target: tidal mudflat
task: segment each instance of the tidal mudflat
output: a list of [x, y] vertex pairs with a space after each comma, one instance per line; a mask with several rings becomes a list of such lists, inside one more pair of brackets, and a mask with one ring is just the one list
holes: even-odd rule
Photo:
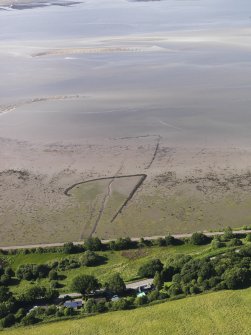
[[[193, 1], [117, 1], [99, 0], [80, 2], [56, 2], [16, 1], [14, 7], [12, 1], [0, 1], [0, 48], [1, 77], [0, 86], [0, 245], [10, 245], [77, 240], [93, 234], [102, 237], [158, 235], [199, 230], [219, 229], [226, 225], [239, 226], [250, 224], [251, 156], [251, 123], [250, 106], [251, 50], [250, 1], [217, 0]], [[132, 175], [147, 175], [115, 220], [112, 219], [140, 180]], [[65, 196], [65, 190], [75, 184], [98, 178], [107, 178], [72, 190], [72, 197]], [[121, 179], [114, 179], [115, 176], [126, 176]]]

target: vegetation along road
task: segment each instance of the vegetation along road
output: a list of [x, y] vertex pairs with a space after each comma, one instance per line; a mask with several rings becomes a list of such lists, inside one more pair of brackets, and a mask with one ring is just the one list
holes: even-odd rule
[[[59, 247], [64, 246], [65, 242], [60, 242], [58, 243], [48, 243], [29, 245], [9, 246], [0, 247], [1, 250], [26, 249], [37, 248]], [[190, 238], [192, 235], [192, 233], [186, 233], [182, 234], [173, 234], [172, 236], [175, 238], [179, 239]], [[214, 236], [224, 235], [223, 234], [225, 233], [223, 231], [219, 231], [217, 232], [204, 232], [202, 233], [209, 237]], [[251, 229], [247, 230], [239, 230], [233, 231], [233, 234], [238, 235], [251, 233]], [[143, 237], [146, 240], [155, 240], [159, 238], [163, 238], [166, 236], [149, 236], [147, 237]], [[105, 240], [102, 240], [102, 243], [108, 243], [115, 240], [115, 239], [109, 239]], [[141, 237], [135, 237], [130, 239], [133, 241], [140, 241]], [[75, 245], [79, 245], [83, 244], [83, 241], [77, 241], [72, 243]]]

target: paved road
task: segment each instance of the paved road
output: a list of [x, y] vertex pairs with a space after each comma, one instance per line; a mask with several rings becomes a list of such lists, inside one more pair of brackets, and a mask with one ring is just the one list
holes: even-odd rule
[[133, 289], [135, 290], [142, 286], [152, 285], [151, 284], [153, 283], [153, 279], [144, 279], [146, 280], [142, 280], [134, 282], [127, 284], [126, 283], [126, 288], [129, 289]]
[[80, 293], [63, 293], [65, 294], [60, 294], [58, 298], [60, 299], [64, 299], [65, 297], [69, 297], [73, 299], [78, 298], [82, 296]]
[[[140, 287], [150, 285], [153, 283], [153, 279], [151, 278], [149, 279], [145, 279], [133, 282], [126, 284], [126, 288], [128, 289], [132, 289], [136, 290]], [[74, 299], [82, 296], [78, 293], [73, 292], [75, 293], [64, 293], [59, 295], [59, 298], [62, 299], [63, 299], [68, 296]]]
[[[37, 244], [25, 245], [5, 246], [0, 247], [0, 249], [3, 250], [24, 249], [25, 247], [26, 249], [37, 248], [42, 247], [40, 248], [53, 247], [58, 247], [63, 246], [65, 242], [57, 243], [49, 243]], [[182, 234], [175, 234], [171, 235], [178, 239], [188, 238], [192, 236], [192, 233], [186, 233]], [[210, 237], [211, 236], [215, 236], [222, 235], [225, 233], [223, 232], [202, 232], [206, 235]], [[249, 230], [243, 230], [233, 231], [233, 234], [244, 234], [251, 233], [251, 229]], [[166, 236], [148, 236], [143, 238], [146, 240], [155, 240], [159, 238], [163, 238]], [[105, 240], [102, 240], [103, 243], [108, 243], [116, 239], [112, 239], [108, 240], [109, 239]], [[85, 242], [81, 241], [77, 241], [79, 242], [72, 242], [76, 245], [81, 245]], [[130, 238], [134, 241], [138, 241], [142, 238], [138, 237], [134, 237], [136, 238]]]

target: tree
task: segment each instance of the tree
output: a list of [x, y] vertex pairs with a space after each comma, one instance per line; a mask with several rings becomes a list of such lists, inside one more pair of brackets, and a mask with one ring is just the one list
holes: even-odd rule
[[243, 244], [241, 240], [237, 238], [233, 238], [226, 244], [230, 247], [241, 246]]
[[174, 296], [182, 293], [182, 289], [180, 285], [181, 284], [176, 284], [176, 283], [172, 285], [171, 285], [169, 289], [168, 288], [168, 293], [170, 296]]
[[138, 296], [140, 297], [136, 297], [135, 302], [134, 302], [136, 306], [140, 306], [145, 304], [149, 301], [148, 300], [147, 296]]
[[166, 242], [165, 239], [160, 237], [161, 238], [159, 238], [155, 241], [156, 245], [161, 246], [159, 247], [166, 246]]
[[81, 264], [85, 266], [92, 266], [97, 265], [97, 262], [98, 264], [100, 258], [99, 255], [98, 255], [94, 252], [89, 250], [88, 249], [80, 259]]
[[53, 305], [49, 306], [45, 311], [45, 313], [47, 316], [54, 315], [55, 315], [57, 311], [57, 306]]
[[19, 308], [15, 315], [16, 320], [19, 322], [25, 317], [26, 313], [25, 309], [23, 308]]
[[11, 313], [13, 308], [13, 304], [12, 303], [4, 302], [0, 302], [0, 319], [5, 317], [6, 316], [10, 313]]
[[9, 275], [5, 274], [3, 274], [0, 279], [0, 283], [3, 285], [9, 285], [11, 280], [11, 277]]
[[40, 321], [40, 320], [36, 318], [33, 314], [29, 313], [31, 314], [27, 314], [22, 320], [23, 325], [25, 325], [25, 326], [34, 324]]
[[154, 277], [154, 276], [157, 271], [160, 272], [162, 271], [163, 267], [163, 265], [159, 259], [153, 259], [140, 267], [138, 273], [140, 277], [145, 277], [150, 278]]
[[164, 282], [160, 273], [160, 272], [157, 271], [155, 274], [153, 282], [154, 287], [159, 291], [163, 286]]
[[106, 284], [105, 286], [107, 291], [108, 291], [114, 294], [121, 294], [125, 292], [126, 288], [126, 286], [123, 280], [119, 274], [117, 273], [112, 276]]
[[246, 241], [249, 242], [251, 242], [251, 233], [248, 233], [246, 237]]
[[20, 265], [16, 272], [16, 275], [18, 279], [33, 280], [39, 278], [46, 278], [50, 270], [50, 268], [48, 265], [44, 264], [39, 265], [35, 264], [24, 264]]
[[74, 244], [71, 242], [67, 243], [66, 242], [63, 246], [63, 252], [66, 254], [71, 254], [75, 253], [75, 249], [76, 251]]
[[208, 243], [209, 239], [207, 236], [202, 233], [198, 232], [194, 232], [196, 233], [193, 233], [190, 239], [190, 243], [194, 245], [203, 245]]
[[166, 246], [173, 245], [179, 244], [177, 243], [180, 242], [181, 244], [181, 241], [176, 239], [171, 235], [169, 235], [165, 237], [165, 240]]
[[148, 297], [148, 301], [151, 302], [157, 300], [158, 300], [159, 296], [159, 292], [158, 290], [154, 290], [150, 292], [147, 297]]
[[55, 280], [59, 279], [58, 278], [58, 276], [57, 271], [53, 270], [51, 270], [48, 275], [50, 281]]
[[10, 276], [8, 277], [13, 277], [15, 274], [11, 267], [6, 267], [4, 270], [5, 275]]
[[234, 236], [233, 232], [231, 227], [226, 227], [228, 228], [225, 228], [223, 236], [223, 239], [226, 240], [232, 239]]
[[4, 286], [3, 286], [1, 287], [0, 288], [0, 301], [3, 302], [7, 301], [12, 297], [12, 293], [8, 290], [10, 289]]
[[212, 249], [217, 249], [223, 247], [224, 247], [224, 243], [220, 240], [219, 236], [215, 236], [211, 242], [211, 245]]
[[97, 312], [97, 308], [95, 300], [92, 298], [90, 299], [89, 299], [85, 302], [84, 307], [84, 311], [89, 314]]
[[91, 237], [86, 240], [85, 239], [84, 246], [87, 249], [85, 250], [96, 251], [101, 251], [103, 247], [102, 243], [100, 239], [96, 237]]
[[15, 324], [15, 316], [12, 314], [8, 314], [6, 317], [1, 320], [1, 324], [3, 328], [9, 327]]
[[163, 281], [172, 281], [172, 278], [173, 276], [176, 272], [174, 267], [170, 265], [171, 266], [168, 266], [164, 268], [163, 269], [161, 273], [161, 275], [163, 279]]
[[126, 250], [131, 248], [135, 246], [136, 244], [128, 237], [126, 238], [119, 238], [115, 241], [111, 241], [109, 245], [111, 250]]
[[45, 287], [35, 286], [34, 286], [30, 288], [20, 297], [20, 301], [24, 301], [28, 303], [32, 303], [40, 299], [44, 298], [45, 293], [46, 291]]
[[71, 285], [72, 290], [73, 290], [82, 294], [83, 295], [90, 293], [98, 289], [100, 286], [97, 279], [93, 276], [89, 275], [79, 275], [74, 278]]
[[106, 303], [105, 301], [98, 301], [96, 305], [97, 312], [102, 313], [106, 311], [107, 310]]
[[130, 301], [127, 299], [123, 298], [113, 302], [112, 303], [110, 307], [111, 310], [125, 310], [130, 308]]
[[236, 289], [245, 287], [250, 284], [251, 279], [250, 281], [251, 272], [249, 269], [243, 268], [234, 267], [234, 268], [226, 270], [223, 276], [223, 278], [226, 284], [228, 289]]
[[64, 315], [67, 316], [71, 316], [75, 314], [75, 313], [73, 308], [65, 308], [64, 311]]
[[30, 288], [27, 291], [19, 297], [19, 301], [22, 303], [26, 304], [30, 304], [34, 303], [38, 301], [48, 301], [53, 300], [58, 297], [58, 291], [51, 289], [46, 289], [45, 287], [41, 286], [34, 286]]

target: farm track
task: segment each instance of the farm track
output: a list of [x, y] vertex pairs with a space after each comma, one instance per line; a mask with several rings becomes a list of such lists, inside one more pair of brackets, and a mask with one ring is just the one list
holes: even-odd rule
[[69, 194], [70, 191], [77, 186], [88, 183], [101, 180], [115, 179], [128, 178], [133, 177], [137, 177], [148, 176], [144, 174], [133, 174], [131, 175], [123, 175], [119, 176], [103, 177], [87, 180], [82, 182], [76, 183], [69, 187], [64, 191], [64, 194], [67, 196], [71, 196], [71, 194]]
[[74, 188], [80, 185], [92, 182], [103, 180], [111, 180], [108, 185], [108, 189], [102, 201], [100, 210], [99, 210], [97, 219], [96, 220], [90, 235], [91, 237], [96, 232], [97, 228], [105, 209], [107, 203], [110, 197], [112, 191], [111, 187], [114, 180], [123, 178], [140, 177], [139, 181], [138, 182], [134, 187], [126, 199], [118, 210], [112, 218], [110, 222], [114, 222], [118, 215], [122, 213], [123, 209], [127, 206], [128, 202], [131, 200], [138, 189], [143, 183], [147, 176], [146, 174], [136, 174], [132, 175], [128, 175], [118, 176], [117, 175], [109, 177], [105, 177], [97, 178], [89, 180], [74, 184], [65, 190], [64, 193], [67, 196], [71, 196], [70, 191]]
[[145, 169], [146, 169], [146, 170], [150, 168], [154, 161], [157, 155], [159, 148], [161, 138], [159, 135], [158, 138], [156, 146], [151, 160]]
[[96, 220], [94, 225], [90, 234], [90, 237], [96, 232], [98, 225], [106, 207], [106, 205], [108, 201], [111, 194], [111, 186], [114, 180], [114, 178], [112, 178], [108, 185], [108, 188], [106, 193], [102, 201], [100, 210], [99, 211], [98, 216]]
[[122, 213], [123, 209], [127, 206], [128, 202], [131, 200], [138, 189], [143, 183], [147, 176], [146, 174], [142, 174], [140, 179], [138, 183], [136, 184], [131, 192], [127, 198], [116, 213], [111, 220], [111, 224], [116, 219], [118, 215]]
[[[108, 189], [102, 201], [100, 210], [99, 210], [97, 219], [96, 220], [90, 235], [91, 237], [96, 231], [99, 223], [106, 207], [106, 205], [110, 197], [112, 191], [111, 190], [111, 186], [115, 178], [121, 178], [140, 177], [139, 181], [137, 183], [133, 188], [129, 195], [120, 207], [112, 218], [110, 222], [112, 223], [115, 221], [119, 214], [121, 214], [123, 210], [127, 205], [139, 188], [143, 183], [147, 177], [147, 175], [145, 174], [135, 174], [133, 175], [129, 175], [119, 176], [115, 175], [111, 177], [105, 177], [97, 178], [74, 184], [65, 190], [64, 193], [67, 196], [72, 196], [69, 193], [72, 189], [82, 184], [102, 180], [107, 180], [111, 179], [110, 183], [108, 185]], [[148, 135], [139, 137], [148, 137], [152, 136], [157, 137], [157, 143], [152, 157], [145, 169], [146, 170], [150, 168], [156, 158], [159, 148], [161, 137], [162, 136], [156, 135]]]

